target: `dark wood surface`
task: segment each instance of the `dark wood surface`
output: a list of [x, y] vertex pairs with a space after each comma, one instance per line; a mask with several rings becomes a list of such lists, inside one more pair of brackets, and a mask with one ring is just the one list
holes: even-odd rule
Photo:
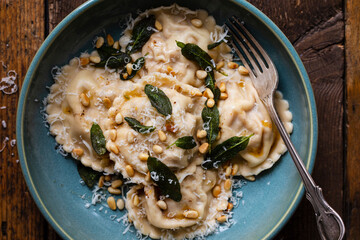
[[[349, 0], [345, 2], [341, 0], [251, 0], [250, 2], [260, 9], [276, 23], [294, 45], [307, 69], [315, 95], [318, 113], [319, 135], [317, 156], [313, 176], [314, 180], [323, 188], [324, 195], [329, 203], [344, 219], [347, 230], [346, 239], [360, 239], [360, 159], [359, 137], [360, 131], [360, 25], [360, 0]], [[32, 58], [48, 33], [69, 13], [85, 0], [0, 0], [0, 78], [5, 77], [9, 70], [14, 70], [18, 73], [17, 83], [20, 87]], [[0, 154], [0, 219], [1, 225], [0, 236], [1, 240], [23, 239], [61, 239], [38, 211], [28, 191], [21, 172], [16, 149], [7, 143], [6, 148]], [[304, 198], [294, 215], [275, 239], [319, 239], [312, 207]], [[6, 106], [6, 109], [0, 109], [0, 121], [5, 120], [7, 124], [6, 130], [0, 126], [0, 150], [3, 138], [15, 139], [15, 128], [16, 106], [19, 92], [7, 96], [0, 91], [0, 107]]]

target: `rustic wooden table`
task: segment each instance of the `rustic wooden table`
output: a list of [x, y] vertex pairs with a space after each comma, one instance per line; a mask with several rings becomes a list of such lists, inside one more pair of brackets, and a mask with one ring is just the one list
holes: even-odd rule
[[[275, 22], [295, 46], [308, 72], [315, 95], [318, 114], [319, 133], [317, 157], [313, 174], [314, 179], [323, 189], [326, 199], [343, 218], [347, 228], [346, 239], [360, 239], [360, 179], [357, 174], [360, 174], [360, 147], [358, 146], [360, 133], [360, 0], [251, 0], [251, 2]], [[16, 108], [19, 92], [11, 95], [6, 95], [0, 91], [0, 121], [4, 120], [7, 126], [0, 126], [0, 203], [0, 219], [1, 225], [0, 236], [2, 240], [25, 239], [61, 239], [40, 213], [29, 193], [23, 178], [16, 149], [8, 141], [2, 150], [1, 144], [5, 138], [15, 139], [15, 128]], [[20, 89], [29, 64], [44, 39], [64, 17], [85, 0], [0, 0], [0, 72], [0, 78], [5, 77], [10, 70], [15, 70], [17, 74], [16, 82]], [[291, 219], [275, 239], [319, 239], [311, 204], [304, 198], [299, 207]]]

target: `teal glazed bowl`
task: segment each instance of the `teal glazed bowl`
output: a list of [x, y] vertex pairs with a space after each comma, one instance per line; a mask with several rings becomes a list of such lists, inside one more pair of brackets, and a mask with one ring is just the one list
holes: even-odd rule
[[[94, 0], [87, 2], [75, 10], [54, 29], [44, 42], [31, 63], [23, 84], [17, 112], [17, 132], [18, 148], [22, 170], [29, 189], [38, 207], [57, 232], [65, 239], [136, 239], [136, 232], [132, 226], [123, 236], [126, 226], [117, 221], [126, 211], [113, 212], [100, 205], [89, 207], [87, 203], [91, 197], [91, 190], [79, 183], [80, 178], [77, 172], [76, 161], [69, 157], [64, 157], [56, 152], [54, 137], [50, 135], [41, 113], [43, 106], [42, 100], [50, 93], [46, 87], [53, 85], [52, 70], [54, 66], [63, 66], [81, 52], [92, 49], [93, 39], [105, 31], [118, 38], [123, 30], [121, 22], [131, 12], [135, 17], [138, 11], [161, 6], [170, 6], [175, 0], [159, 0], [155, 1], [137, 0]], [[278, 69], [279, 77], [279, 89], [289, 102], [293, 118], [294, 129], [291, 138], [310, 173], [314, 164], [317, 142], [317, 118], [314, 98], [309, 79], [302, 63], [293, 46], [275, 24], [260, 11], [244, 0], [223, 1], [217, 0], [178, 0], [176, 4], [193, 9], [205, 9], [221, 24], [229, 17], [233, 15], [239, 16], [270, 56]], [[243, 196], [238, 207], [234, 208], [234, 222], [230, 229], [219, 233], [210, 235], [207, 239], [272, 239], [285, 224], [297, 207], [304, 193], [302, 182], [289, 154], [287, 152], [272, 168], [260, 174], [255, 182], [249, 182], [238, 191], [242, 191]]]

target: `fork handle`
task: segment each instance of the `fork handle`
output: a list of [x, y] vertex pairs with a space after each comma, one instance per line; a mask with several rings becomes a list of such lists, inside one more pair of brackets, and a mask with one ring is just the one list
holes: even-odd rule
[[318, 186], [317, 186], [309, 173], [306, 169], [304, 164], [294, 147], [287, 132], [274, 107], [273, 100], [273, 94], [262, 100], [263, 101], [268, 110], [270, 116], [276, 126], [299, 172], [305, 187], [306, 193], [306, 197], [311, 203], [314, 209], [315, 213], [318, 230], [320, 235], [323, 240], [339, 240], [343, 239], [345, 231], [344, 223], [338, 214], [329, 205], [325, 200], [322, 193], [322, 189]]

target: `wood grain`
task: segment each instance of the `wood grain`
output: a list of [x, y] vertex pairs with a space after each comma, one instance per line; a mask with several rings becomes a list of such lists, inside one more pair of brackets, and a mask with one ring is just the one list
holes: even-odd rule
[[346, 200], [346, 208], [347, 220], [346, 222], [348, 238], [351, 239], [360, 239], [360, 180], [359, 176], [360, 170], [360, 163], [359, 159], [360, 153], [359, 141], [360, 129], [360, 51], [359, 43], [360, 45], [360, 1], [356, 0], [348, 0], [346, 6], [346, 25], [345, 29], [346, 39], [346, 77], [347, 81], [346, 86], [347, 93], [346, 98], [346, 113], [347, 117], [346, 126], [347, 137], [346, 164]]
[[[8, 1], [0, 0], [0, 77], [2, 78], [6, 76], [9, 70], [15, 70], [17, 74], [16, 82], [18, 86], [21, 86], [24, 76], [32, 58], [44, 39], [44, 6], [43, 2], [34, 0], [16, 0]], [[21, 172], [20, 166], [17, 162], [18, 157], [16, 147], [12, 147], [7, 143], [4, 151], [0, 153], [0, 220], [1, 224], [0, 239], [45, 239], [44, 230], [47, 225], [33, 201], [28, 191]], [[0, 141], [2, 142], [4, 138], [15, 139], [15, 130], [16, 108], [19, 91], [11, 95], [6, 95], [0, 91], [0, 107], [6, 106], [6, 109], [0, 110], [0, 120], [6, 121], [7, 125], [6, 129], [0, 126]]]

